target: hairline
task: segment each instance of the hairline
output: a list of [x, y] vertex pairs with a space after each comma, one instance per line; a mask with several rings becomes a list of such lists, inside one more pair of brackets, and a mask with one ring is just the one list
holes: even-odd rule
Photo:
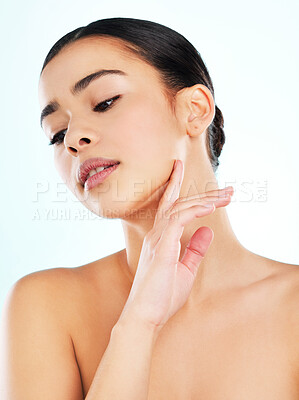
[[67, 43], [51, 58], [49, 62], [45, 65], [40, 74], [40, 79], [44, 70], [51, 61], [58, 55], [65, 50], [69, 49], [71, 45], [79, 41], [86, 39], [100, 39], [106, 41], [119, 49], [126, 57], [133, 58], [145, 63], [154, 69], [157, 73], [157, 77], [161, 86], [161, 91], [165, 98], [173, 115], [175, 115], [175, 110], [174, 105], [175, 101], [175, 96], [177, 92], [173, 89], [169, 88], [163, 80], [162, 74], [160, 70], [156, 67], [140, 53], [144, 50], [136, 45], [124, 39], [120, 38], [107, 34], [92, 34], [82, 37], [76, 38]]

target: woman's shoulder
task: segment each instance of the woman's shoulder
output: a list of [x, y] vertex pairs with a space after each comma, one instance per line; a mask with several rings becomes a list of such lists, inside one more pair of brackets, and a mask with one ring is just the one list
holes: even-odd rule
[[274, 281], [280, 282], [283, 287], [287, 290], [292, 290], [297, 287], [298, 289], [299, 281], [299, 265], [296, 264], [286, 263], [270, 259], [265, 259], [270, 271], [271, 271], [271, 276]]
[[257, 292], [263, 294], [258, 299], [265, 303], [272, 304], [273, 307], [271, 312], [275, 313], [278, 317], [281, 316], [286, 333], [289, 337], [290, 342], [294, 341], [293, 351], [296, 347], [298, 357], [299, 359], [299, 340], [298, 342], [299, 332], [299, 265], [296, 264], [286, 263], [264, 258], [264, 262], [267, 266], [269, 274], [266, 278], [260, 281], [260, 290]]
[[259, 261], [256, 265], [256, 270], [261, 270], [260, 278], [257, 282], [256, 288], [258, 289], [265, 290], [265, 294], [266, 293], [272, 292], [272, 298], [275, 298], [280, 301], [284, 298], [289, 299], [293, 296], [299, 295], [299, 265], [277, 261], [266, 257], [258, 256]]
[[[286, 346], [286, 350], [289, 355], [289, 360], [292, 367], [292, 371], [298, 385], [299, 381], [299, 312], [299, 265], [279, 262], [274, 262], [272, 262], [273, 268], [277, 270], [277, 273], [273, 281], [273, 293], [277, 287], [278, 294], [275, 309], [273, 309], [273, 314], [278, 316], [280, 323], [276, 328], [276, 331], [280, 330], [280, 331], [284, 332], [284, 340], [282, 344]], [[270, 285], [267, 292], [270, 297], [271, 294], [271, 285]]]
[[248, 307], [252, 306], [255, 313], [259, 310], [267, 315], [275, 317], [280, 324], [285, 325], [288, 319], [293, 321], [294, 325], [297, 324], [297, 334], [299, 334], [299, 316], [298, 312], [299, 306], [299, 265], [278, 261], [252, 253], [251, 254], [246, 265], [246, 270], [249, 274], [248, 284], [243, 285], [240, 290], [241, 298]]
[[111, 273], [116, 269], [117, 265], [118, 255], [121, 252], [117, 252], [86, 264], [74, 267], [54, 267], [36, 271], [23, 276], [14, 283], [10, 290], [12, 290], [17, 287], [28, 285], [36, 286], [36, 289], [40, 289], [46, 293], [49, 290], [53, 295], [53, 289], [58, 294], [59, 292], [66, 293], [68, 288], [74, 288], [73, 284], [83, 285], [87, 283], [95, 283], [99, 278], [103, 277], [103, 275]]
[[[96, 290], [95, 273], [97, 269], [99, 278], [107, 263], [107, 257], [106, 261], [99, 260], [89, 265], [72, 268], [51, 268], [34, 272], [24, 276], [14, 283], [7, 294], [1, 316], [1, 347], [5, 349], [5, 362], [9, 367], [11, 376], [10, 385], [10, 390], [18, 391], [18, 397], [35, 398], [35, 390], [43, 390], [44, 396], [51, 391], [55, 391], [66, 398], [82, 398], [82, 385], [76, 351], [76, 344], [84, 343], [80, 355], [85, 353], [84, 345], [86, 341], [83, 335], [89, 328], [88, 321], [92, 327], [98, 317], [97, 326], [98, 330], [94, 336], [98, 338], [101, 337], [104, 314], [101, 299], [100, 290]], [[59, 385], [51, 389], [52, 383], [60, 381]], [[36, 389], [35, 380], [41, 384]], [[94, 347], [99, 341], [94, 340]], [[36, 395], [42, 396], [41, 392]]]
[[281, 285], [293, 283], [293, 279], [298, 279], [299, 275], [299, 265], [284, 262], [275, 260], [248, 250], [246, 249], [244, 260], [244, 264], [251, 277], [256, 278], [252, 281], [261, 285], [276, 281]]
[[277, 272], [275, 276], [275, 280], [280, 283], [284, 296], [285, 302], [283, 303], [286, 307], [286, 309], [292, 312], [295, 318], [296, 315], [298, 329], [297, 331], [299, 335], [299, 312], [298, 314], [299, 306], [299, 265], [280, 262], [274, 261], [272, 264], [275, 271], [275, 268]]
[[117, 267], [117, 259], [118, 253], [114, 253], [98, 260], [82, 265], [75, 267], [60, 267], [50, 268], [33, 272], [26, 275], [17, 280], [9, 290], [5, 300], [6, 304], [10, 302], [12, 298], [22, 298], [22, 302], [30, 301], [34, 298], [45, 305], [45, 310], [53, 310], [67, 323], [68, 315], [70, 320], [69, 323], [72, 324], [77, 313], [73, 312], [75, 308], [78, 310], [84, 308], [90, 302], [96, 303], [101, 301], [102, 296], [109, 288], [109, 282], [113, 282], [113, 277], [116, 273]]

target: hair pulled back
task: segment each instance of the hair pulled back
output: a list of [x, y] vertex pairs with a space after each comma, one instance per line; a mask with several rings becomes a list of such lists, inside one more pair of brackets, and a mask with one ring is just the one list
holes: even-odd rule
[[[109, 18], [99, 20], [91, 23], [86, 26], [78, 28], [66, 34], [53, 45], [45, 59], [42, 69], [59, 53], [61, 49], [71, 43], [88, 36], [106, 36], [121, 39], [128, 50], [132, 52], [158, 70], [163, 83], [167, 92], [173, 96], [181, 89], [192, 86], [196, 84], [203, 84], [209, 89], [214, 97], [214, 90], [211, 78], [199, 52], [195, 48], [186, 38], [177, 32], [163, 25], [150, 21], [131, 18]], [[225, 140], [223, 115], [219, 108], [215, 104], [215, 115], [213, 120], [208, 128], [206, 144], [210, 162], [215, 173], [219, 164], [219, 159]]]

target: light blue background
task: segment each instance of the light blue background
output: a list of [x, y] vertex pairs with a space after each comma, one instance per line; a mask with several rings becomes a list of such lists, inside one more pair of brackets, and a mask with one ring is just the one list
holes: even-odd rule
[[217, 176], [220, 187], [231, 184], [235, 187], [235, 195], [227, 210], [235, 232], [241, 243], [251, 251], [282, 262], [299, 264], [298, 233], [299, 174], [298, 167], [299, 130], [298, 125], [299, 60], [298, 41], [298, 2], [294, 0], [276, 1], [179, 1], [111, 1], [46, 1], [20, 1], [1, 2], [0, 14], [1, 82], [0, 110], [1, 144], [0, 150], [1, 192], [1, 221], [0, 240], [1, 246], [0, 307], [13, 283], [23, 276], [36, 271], [56, 267], [74, 267], [94, 261], [125, 247], [120, 221], [101, 219], [87, 211], [65, 187], [54, 167], [53, 151], [39, 125], [39, 108], [37, 94], [38, 78], [43, 61], [50, 47], [67, 32], [97, 19], [122, 16], [152, 20], [168, 26], [183, 34], [200, 52], [214, 83], [216, 103], [223, 112], [225, 123], [226, 142], [220, 159], [221, 163]]

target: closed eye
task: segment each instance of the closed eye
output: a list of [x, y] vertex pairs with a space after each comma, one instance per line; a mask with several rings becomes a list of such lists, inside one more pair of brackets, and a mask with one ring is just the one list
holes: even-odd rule
[[[104, 112], [110, 109], [114, 104], [117, 99], [121, 97], [122, 96], [118, 95], [114, 97], [106, 100], [97, 104], [93, 109], [93, 111], [98, 112]], [[66, 134], [67, 128], [56, 133], [51, 140], [50, 139], [49, 145], [53, 145], [56, 143], [57, 145], [61, 144], [64, 140], [65, 132]]]
[[93, 111], [101, 112], [105, 112], [106, 110], [111, 108], [115, 101], [119, 98], [120, 98], [120, 95], [118, 95], [110, 99], [108, 99], [104, 101], [97, 104], [93, 109]]
[[64, 135], [64, 134], [67, 130], [65, 130], [67, 129], [60, 131], [55, 134], [54, 135], [52, 139], [50, 140], [49, 145], [54, 145], [55, 143], [60, 144], [63, 142], [64, 138], [64, 136], [62, 136], [62, 138], [61, 139], [61, 135]]

